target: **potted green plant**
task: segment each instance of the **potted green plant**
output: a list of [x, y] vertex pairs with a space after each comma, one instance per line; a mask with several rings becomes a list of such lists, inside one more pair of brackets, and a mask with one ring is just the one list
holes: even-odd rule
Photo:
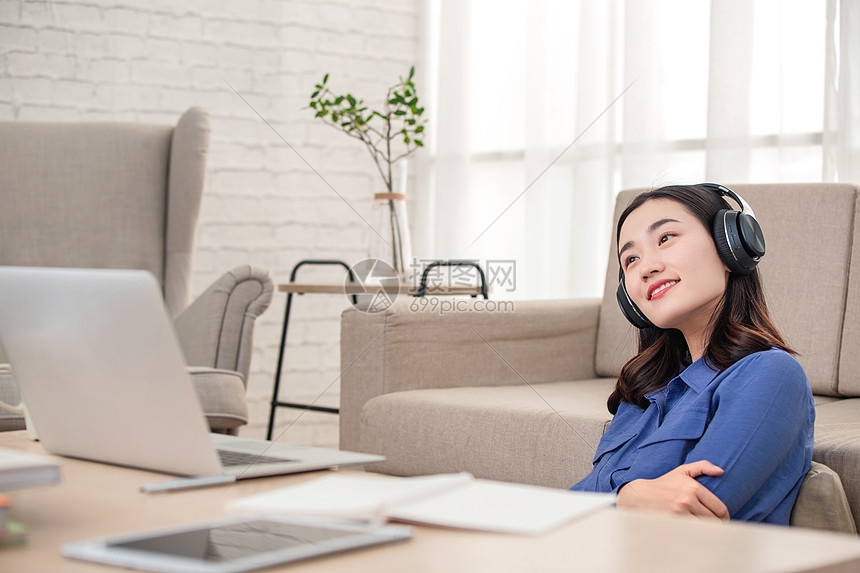
[[[379, 218], [384, 222], [383, 228], [375, 230], [388, 256], [381, 257], [390, 262], [397, 273], [404, 278], [410, 255], [408, 225], [405, 208], [405, 186], [396, 188], [397, 176], [393, 167], [422, 147], [426, 120], [422, 117], [425, 109], [419, 105], [419, 98], [413, 81], [414, 65], [406, 78], [400, 77], [397, 83], [388, 88], [381, 110], [369, 108], [362, 100], [349, 93], [335, 94], [328, 87], [329, 73], [325, 74], [321, 82], [316, 84], [310, 98], [309, 106], [315, 113], [315, 117], [347, 135], [362, 142], [370, 154], [384, 183], [386, 193], [375, 193], [375, 210], [381, 211]], [[379, 248], [374, 248], [372, 240], [370, 256], [375, 257], [383, 254]], [[405, 168], [400, 178], [405, 180]]]

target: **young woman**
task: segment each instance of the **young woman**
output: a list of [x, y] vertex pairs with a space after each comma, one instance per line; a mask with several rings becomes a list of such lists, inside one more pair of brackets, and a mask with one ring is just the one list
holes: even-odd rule
[[[619, 301], [627, 317], [639, 327], [639, 353], [624, 366], [607, 406], [615, 417], [598, 445], [592, 472], [571, 489], [587, 491], [617, 492], [617, 507], [721, 518], [786, 524], [812, 456], [814, 411], [811, 391], [805, 373], [770, 320], [755, 264], [764, 252], [764, 240], [749, 207], [729, 189], [713, 184], [665, 187], [638, 195], [621, 215], [616, 229], [622, 275], [619, 285]], [[733, 197], [744, 208], [741, 213], [731, 210], [722, 195]]]

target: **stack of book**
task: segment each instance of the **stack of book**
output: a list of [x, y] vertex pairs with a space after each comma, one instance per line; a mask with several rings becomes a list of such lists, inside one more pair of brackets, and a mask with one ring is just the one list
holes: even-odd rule
[[[5, 491], [51, 485], [59, 483], [60, 479], [60, 464], [50, 457], [0, 448], [0, 491]], [[26, 533], [23, 525], [10, 519], [11, 502], [7, 496], [0, 494], [0, 547], [22, 543], [26, 541]]]

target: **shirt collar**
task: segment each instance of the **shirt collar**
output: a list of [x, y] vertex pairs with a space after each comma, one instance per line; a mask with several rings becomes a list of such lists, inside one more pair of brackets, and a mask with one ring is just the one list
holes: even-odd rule
[[682, 371], [679, 377], [685, 384], [697, 393], [701, 393], [719, 373], [718, 369], [703, 356]]
[[715, 366], [702, 357], [690, 365], [691, 358], [688, 354], [682, 363], [685, 368], [680, 374], [671, 380], [664, 386], [656, 390], [646, 394], [645, 398], [650, 400], [659, 394], [666, 392], [669, 384], [672, 380], [679, 379], [698, 394], [702, 392], [719, 373]]

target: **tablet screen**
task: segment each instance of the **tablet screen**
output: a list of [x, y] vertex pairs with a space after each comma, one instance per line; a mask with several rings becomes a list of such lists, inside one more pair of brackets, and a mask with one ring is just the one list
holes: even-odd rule
[[167, 573], [237, 573], [363, 547], [408, 539], [412, 534], [411, 528], [398, 525], [381, 526], [295, 518], [279, 515], [251, 515], [216, 520], [179, 527], [66, 544], [61, 547], [61, 553], [67, 557], [132, 568]]
[[121, 548], [183, 557], [211, 562], [226, 562], [273, 551], [289, 549], [298, 546], [313, 545], [343, 537], [354, 536], [356, 532], [279, 521], [256, 520], [220, 525], [121, 542], [113, 542], [106, 544], [110, 548]]

